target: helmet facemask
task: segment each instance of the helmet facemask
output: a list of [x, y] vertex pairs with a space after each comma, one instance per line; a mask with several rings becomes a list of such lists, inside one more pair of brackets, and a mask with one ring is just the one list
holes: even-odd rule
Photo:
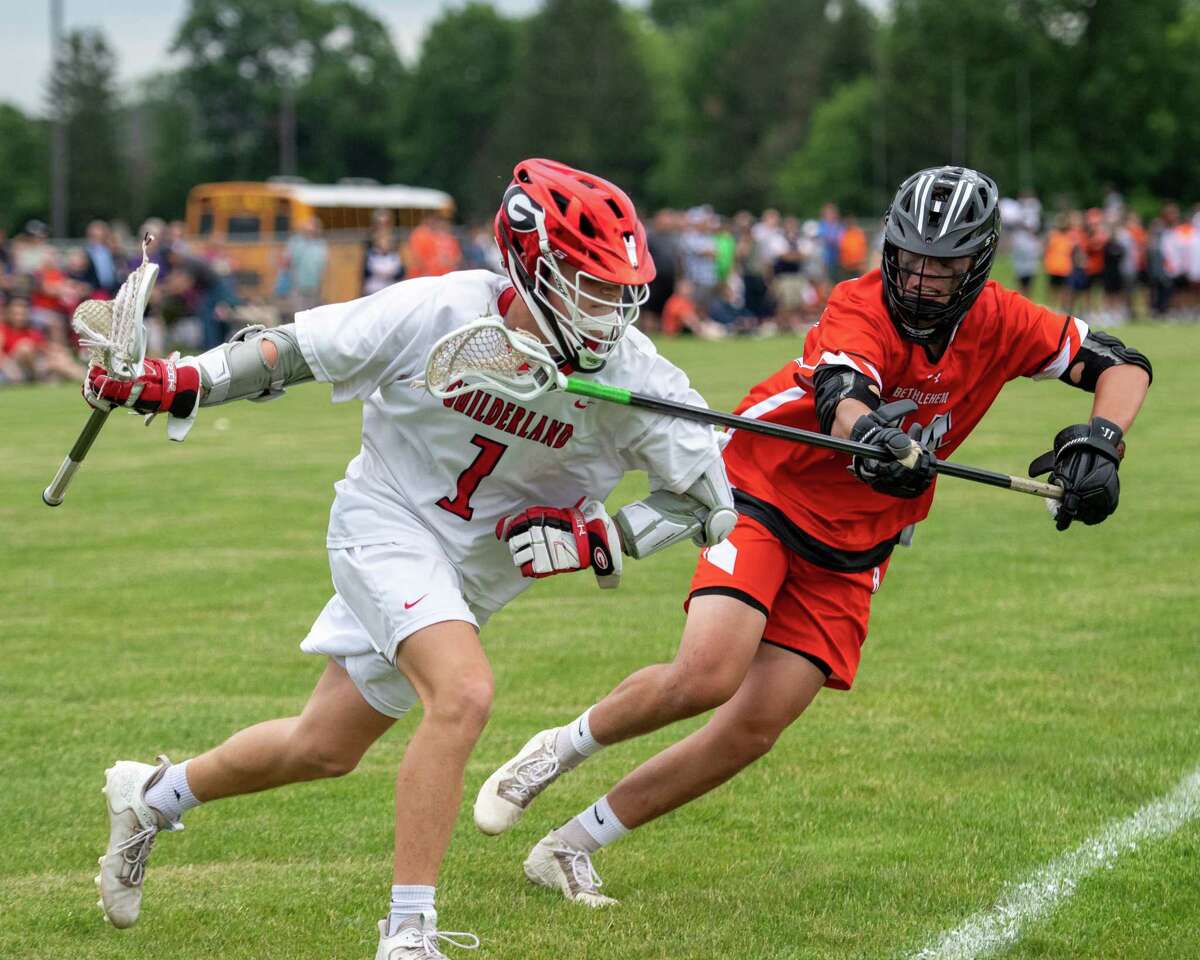
[[648, 298], [648, 287], [615, 284], [580, 269], [572, 276], [562, 269], [557, 257], [543, 255], [538, 258], [532, 293], [538, 307], [534, 314], [540, 326], [562, 353], [583, 371], [599, 370], [631, 324], [637, 321], [641, 306]]
[[973, 304], [989, 275], [995, 251], [994, 244], [973, 257], [955, 258], [938, 258], [901, 249], [891, 242], [885, 242], [882, 267], [889, 312], [906, 337], [917, 342], [925, 343], [938, 340], [955, 327]]
[[999, 235], [998, 191], [993, 180], [969, 168], [949, 166], [922, 170], [903, 181], [890, 206], [885, 220], [882, 266], [884, 297], [892, 319], [902, 336], [932, 348], [947, 341], [982, 291], [992, 267]]

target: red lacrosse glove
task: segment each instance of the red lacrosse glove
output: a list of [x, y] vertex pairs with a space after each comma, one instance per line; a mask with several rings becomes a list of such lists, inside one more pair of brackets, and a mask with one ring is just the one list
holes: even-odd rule
[[186, 364], [177, 364], [174, 359], [147, 358], [143, 362], [143, 373], [133, 381], [120, 380], [110, 377], [104, 367], [94, 366], [89, 370], [83, 388], [84, 399], [96, 409], [110, 409], [115, 406], [125, 406], [145, 415], [166, 412], [180, 419], [190, 418], [196, 409], [200, 396], [200, 372], [197, 367]]
[[526, 577], [542, 578], [562, 573], [592, 568], [601, 587], [612, 588], [618, 586], [622, 565], [621, 545], [616, 527], [601, 502], [584, 498], [572, 508], [531, 507], [514, 516], [501, 518], [496, 527], [496, 537], [508, 544], [514, 563]]

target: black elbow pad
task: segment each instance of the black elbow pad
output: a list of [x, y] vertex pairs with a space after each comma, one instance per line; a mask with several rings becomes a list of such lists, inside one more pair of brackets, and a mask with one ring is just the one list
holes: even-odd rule
[[873, 410], [880, 406], [881, 400], [875, 382], [868, 377], [849, 367], [832, 365], [822, 365], [815, 370], [812, 379], [814, 387], [814, 402], [821, 432], [829, 435], [835, 418], [837, 406], [843, 399], [852, 398], [860, 401]]
[[[1074, 359], [1059, 379], [1068, 384], [1093, 393], [1100, 374], [1110, 367], [1125, 364], [1131, 364], [1144, 370], [1152, 380], [1153, 376], [1152, 366], [1148, 358], [1138, 350], [1127, 346], [1114, 335], [1098, 331], [1089, 331]], [[1078, 380], [1072, 378], [1072, 372], [1079, 369]]]

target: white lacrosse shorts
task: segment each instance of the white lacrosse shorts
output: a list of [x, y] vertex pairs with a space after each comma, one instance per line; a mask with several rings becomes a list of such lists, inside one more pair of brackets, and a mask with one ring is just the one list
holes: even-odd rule
[[328, 656], [345, 669], [368, 704], [380, 713], [398, 719], [418, 701], [418, 694], [408, 679], [394, 665], [397, 649], [404, 639], [423, 628], [439, 622], [462, 620], [478, 628], [488, 615], [482, 611], [473, 611], [463, 595], [461, 577], [431, 533], [414, 522], [411, 536], [402, 542], [328, 549], [335, 595], [329, 600], [300, 646], [303, 652]]

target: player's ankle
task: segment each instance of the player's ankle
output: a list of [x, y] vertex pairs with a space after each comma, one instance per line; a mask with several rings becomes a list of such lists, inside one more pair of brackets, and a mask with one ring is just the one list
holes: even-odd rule
[[593, 708], [589, 707], [585, 712], [569, 724], [559, 728], [555, 742], [555, 753], [563, 769], [572, 768], [602, 749], [604, 745], [595, 740], [591, 733], [589, 716]]

